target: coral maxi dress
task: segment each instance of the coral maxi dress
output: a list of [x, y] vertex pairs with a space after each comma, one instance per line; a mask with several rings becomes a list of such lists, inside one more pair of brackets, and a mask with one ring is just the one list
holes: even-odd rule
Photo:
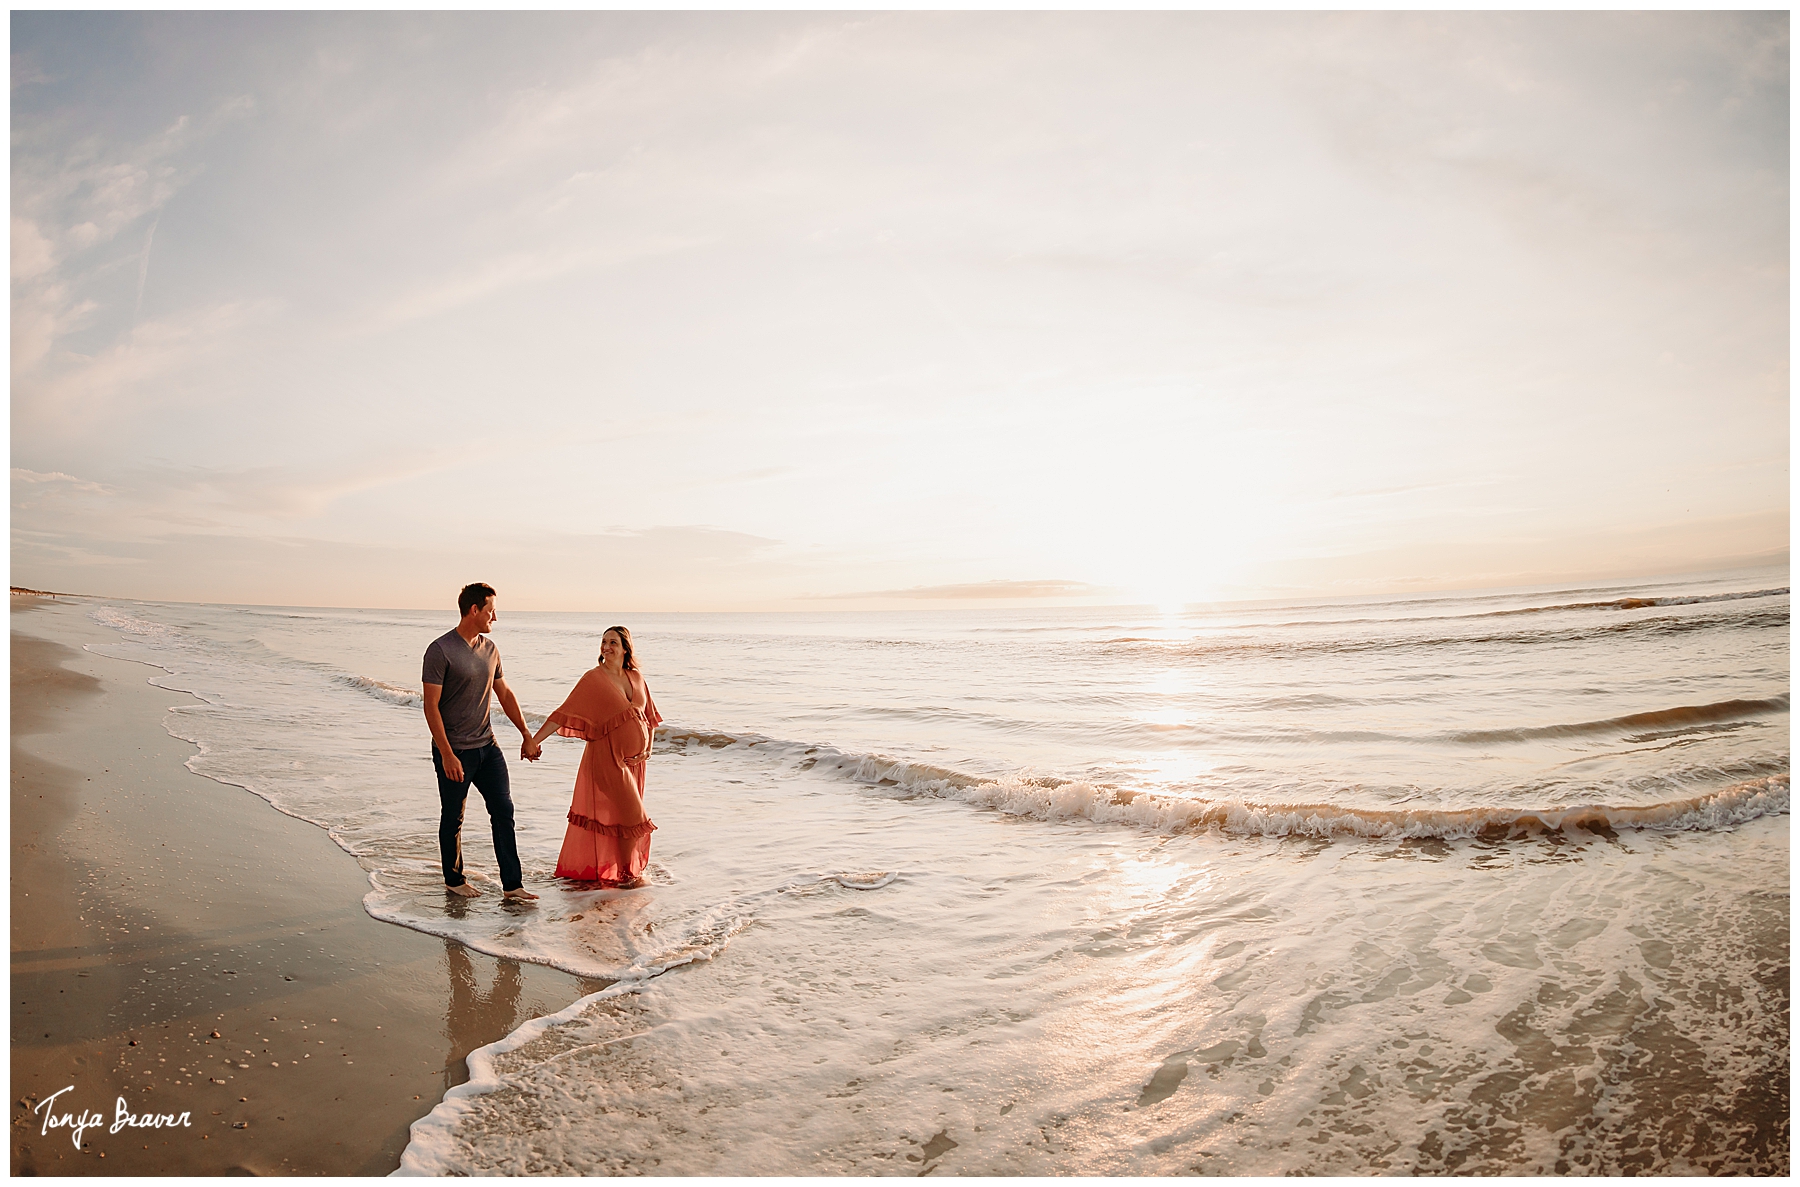
[[576, 777], [567, 830], [555, 872], [556, 876], [612, 884], [631, 883], [640, 876], [647, 863], [654, 823], [648, 818], [643, 803], [645, 770], [654, 728], [662, 720], [642, 681], [644, 708], [635, 708], [605, 670], [598, 666], [585, 674], [566, 700], [549, 718], [563, 735], [587, 740]]

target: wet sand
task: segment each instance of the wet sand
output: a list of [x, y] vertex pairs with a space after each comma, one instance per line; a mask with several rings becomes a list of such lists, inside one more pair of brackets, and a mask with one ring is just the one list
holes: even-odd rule
[[[163, 711], [186, 696], [147, 684], [160, 670], [81, 651], [82, 644], [110, 640], [81, 604], [16, 596], [12, 600], [12, 1174], [384, 1174], [396, 1167], [411, 1123], [466, 1077], [465, 1052], [602, 986], [546, 968], [490, 958], [451, 942], [372, 920], [362, 910], [366, 875], [319, 827], [285, 816], [248, 792], [193, 775], [182, 765], [195, 749], [161, 729]], [[134, 1117], [188, 1114], [188, 1126], [114, 1128], [121, 1096]], [[76, 1148], [70, 1128], [45, 1128], [46, 1115], [101, 1115]], [[36, 1107], [65, 1086], [48, 1110]]]

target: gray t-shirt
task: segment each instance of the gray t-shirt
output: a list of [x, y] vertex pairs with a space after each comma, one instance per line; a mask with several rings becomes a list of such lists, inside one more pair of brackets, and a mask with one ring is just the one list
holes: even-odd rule
[[471, 646], [453, 629], [429, 644], [423, 656], [422, 683], [442, 686], [439, 708], [451, 747], [456, 750], [480, 748], [495, 742], [489, 716], [492, 687], [495, 680], [504, 678], [498, 648], [484, 635], [479, 635]]

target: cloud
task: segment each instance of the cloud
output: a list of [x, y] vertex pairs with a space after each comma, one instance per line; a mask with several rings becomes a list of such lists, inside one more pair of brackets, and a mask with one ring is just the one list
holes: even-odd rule
[[782, 541], [753, 534], [701, 525], [680, 525], [638, 529], [617, 527], [595, 535], [565, 537], [570, 546], [601, 548], [629, 548], [632, 559], [638, 561], [679, 559], [685, 563], [741, 561], [784, 546]]
[[80, 582], [79, 572], [87, 569], [140, 565], [145, 560], [142, 556], [126, 554], [105, 545], [90, 548], [66, 532], [44, 533], [15, 527], [12, 534], [13, 568], [56, 574], [59, 581]]
[[167, 508], [172, 503], [196, 503], [213, 511], [271, 520], [315, 518], [344, 497], [468, 465], [465, 451], [439, 448], [369, 452], [331, 461], [321, 460], [302, 465], [272, 465], [255, 467], [173, 466], [149, 467], [140, 472], [134, 491], [147, 503]]
[[779, 605], [795, 570], [781, 541], [696, 524], [582, 533], [459, 534], [448, 524], [441, 538], [398, 538], [382, 543], [223, 529], [148, 534], [136, 523], [89, 520], [85, 526], [61, 526], [53, 533], [13, 527], [14, 580], [23, 584], [98, 595], [189, 601], [377, 607], [444, 606], [468, 580], [487, 580], [510, 609], [619, 610], [669, 609], [718, 610], [741, 606], [746, 588], [767, 587], [764, 604]]
[[[58, 340], [86, 324], [100, 304], [84, 292], [83, 279], [108, 265], [92, 263], [89, 254], [144, 218], [155, 216], [200, 169], [187, 159], [193, 148], [220, 128], [253, 112], [255, 103], [241, 95], [218, 102], [199, 121], [182, 114], [157, 133], [137, 143], [110, 143], [98, 135], [54, 140], [27, 122], [15, 133], [12, 202], [12, 371], [15, 384], [52, 358]], [[131, 257], [147, 264], [148, 243]]]
[[504, 251], [495, 258], [434, 277], [358, 318], [358, 333], [379, 334], [406, 324], [442, 314], [521, 287], [538, 288], [564, 276], [636, 262], [692, 248], [702, 241], [693, 237], [661, 235], [613, 249], [576, 250], [566, 243], [545, 252]]
[[65, 515], [77, 510], [80, 505], [93, 503], [86, 496], [117, 496], [116, 488], [58, 471], [42, 472], [16, 467], [11, 471], [13, 486], [12, 504], [16, 519], [49, 509]]
[[11, 221], [12, 247], [11, 274], [14, 281], [30, 280], [51, 270], [56, 265], [56, 251], [54, 246], [33, 221], [14, 216]]
[[[147, 413], [186, 393], [153, 383], [187, 368], [224, 347], [237, 344], [247, 328], [268, 322], [280, 307], [273, 301], [225, 303], [136, 324], [117, 340], [94, 355], [66, 354], [28, 380], [18, 374], [38, 360], [15, 358], [14, 423], [25, 430], [63, 432], [88, 430], [114, 407], [125, 403], [133, 413]], [[39, 322], [40, 339], [33, 347], [47, 351], [51, 339], [70, 328], [94, 303], [68, 306]], [[15, 304], [15, 331], [25, 311]]]
[[1552, 527], [1540, 531], [1496, 530], [1459, 537], [1419, 538], [1394, 546], [1290, 557], [1261, 563], [1245, 590], [1232, 590], [1229, 596], [1267, 596], [1259, 591], [1289, 594], [1309, 590], [1343, 594], [1365, 594], [1397, 589], [1426, 590], [1517, 587], [1587, 579], [1609, 580], [1684, 573], [1787, 566], [1790, 516], [1782, 510], [1734, 516], [1695, 518], [1667, 523], [1581, 530]]
[[1102, 596], [1117, 593], [1116, 589], [1075, 581], [1053, 580], [992, 580], [984, 582], [919, 586], [902, 589], [826, 595], [813, 594], [801, 596], [806, 600], [856, 600], [879, 599], [938, 600], [1040, 599]]
[[41, 473], [27, 469], [13, 468], [11, 472], [13, 481], [29, 484], [56, 483], [65, 483], [75, 490], [106, 494], [115, 493], [113, 488], [60, 472]]

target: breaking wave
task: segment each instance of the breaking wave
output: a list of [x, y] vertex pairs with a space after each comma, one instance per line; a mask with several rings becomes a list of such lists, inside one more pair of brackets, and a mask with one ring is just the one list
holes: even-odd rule
[[1386, 839], [1452, 839], [1489, 838], [1573, 830], [1604, 834], [1618, 830], [1701, 831], [1729, 828], [1761, 817], [1788, 814], [1790, 777], [1785, 774], [1742, 782], [1715, 792], [1642, 806], [1566, 805], [1524, 809], [1499, 806], [1446, 810], [1361, 808], [1330, 805], [1195, 800], [1136, 792], [1083, 781], [1070, 781], [1051, 786], [1042, 781], [1012, 780], [917, 788], [1011, 814], [1044, 820], [1085, 819], [1175, 833], [1210, 831], [1239, 836]]
[[1448, 741], [1470, 743], [1492, 743], [1639, 731], [1650, 731], [1625, 740], [1644, 741], [1690, 732], [1717, 723], [1789, 711], [1789, 696], [1784, 694], [1776, 697], [1756, 700], [1733, 700], [1698, 706], [1685, 706], [1586, 722], [1510, 729], [1459, 731], [1441, 735]]
[[1476, 617], [1492, 617], [1579, 610], [1626, 610], [1755, 599], [1788, 595], [1791, 591], [1787, 586], [1767, 589], [1716, 594], [1654, 597], [1628, 597], [1590, 602], [1582, 602], [1484, 612]]
[[423, 701], [421, 690], [395, 686], [370, 677], [337, 672], [331, 679], [339, 685], [364, 693], [384, 702], [401, 707], [416, 708], [422, 707]]
[[131, 615], [113, 605], [99, 605], [90, 612], [91, 619], [99, 624], [147, 639], [163, 642], [172, 641], [179, 633], [171, 627]]
[[[1267, 624], [1274, 627], [1314, 627], [1322, 625], [1373, 625], [1389, 626], [1406, 623], [1462, 620], [1587, 610], [1628, 610], [1759, 599], [1789, 595], [1790, 587], [1774, 587], [1707, 595], [1675, 595], [1640, 597], [1629, 596], [1589, 601], [1562, 602], [1548, 605], [1454, 613], [1332, 619], [1314, 618]], [[1408, 601], [1386, 604], [1396, 608], [1431, 605], [1430, 601]]]
[[[1294, 744], [1329, 742], [1382, 742], [1415, 745], [1488, 745], [1565, 738], [1614, 735], [1628, 743], [1642, 743], [1689, 734], [1729, 730], [1752, 719], [1789, 712], [1791, 698], [1786, 694], [1764, 699], [1737, 699], [1696, 706], [1683, 706], [1581, 722], [1416, 734], [1374, 731], [1293, 729], [1279, 734], [1284, 741]], [[842, 752], [828, 745], [785, 741], [754, 733], [735, 734], [721, 731], [665, 726], [656, 732], [655, 743], [663, 753], [697, 747], [718, 750], [734, 746], [800, 751], [804, 770], [821, 761], [842, 761]], [[987, 780], [948, 769], [890, 759], [860, 757], [850, 761], [896, 764], [935, 780], [959, 786]], [[1225, 740], [1261, 740], [1273, 735], [1211, 730], [1201, 723], [1140, 723], [1127, 729], [1200, 732]], [[1068, 780], [1050, 780], [1051, 787]]]
[[[830, 746], [807, 746], [760, 736], [665, 728], [658, 731], [657, 748], [665, 753], [694, 743], [714, 750], [735, 746], [760, 749], [790, 761], [796, 771], [818, 770], [858, 784], [947, 799], [1046, 821], [1084, 819], [1170, 832], [1211, 831], [1246, 836], [1391, 839], [1458, 839], [1574, 829], [1600, 833], [1621, 829], [1678, 831], [1728, 828], [1763, 816], [1786, 815], [1789, 809], [1789, 774], [1781, 773], [1741, 780], [1720, 790], [1643, 805], [1571, 804], [1524, 808], [1497, 805], [1454, 809], [1388, 809], [1321, 804], [1214, 799], [1138, 791], [1099, 781], [1016, 774], [993, 778], [881, 755], [846, 753]], [[1677, 721], [1745, 705], [1758, 706], [1758, 713], [1786, 710], [1786, 696], [1763, 702], [1739, 702], [1614, 719], [1606, 728]]]
[[1153, 649], [1158, 656], [1188, 658], [1281, 657], [1306, 654], [1349, 655], [1443, 648], [1478, 650], [1497, 646], [1520, 647], [1567, 644], [1602, 639], [1683, 635], [1702, 631], [1784, 629], [1791, 621], [1787, 607], [1738, 612], [1593, 621], [1570, 626], [1453, 633], [1452, 625], [1514, 614], [1536, 613], [1549, 608], [1526, 611], [1502, 611], [1458, 618], [1403, 620], [1434, 625], [1435, 632], [1404, 634], [1391, 630], [1395, 623], [1371, 621], [1370, 625], [1391, 628], [1371, 635], [1315, 639], [1283, 639], [1226, 635], [1178, 640], [1148, 636], [1118, 636], [1105, 639], [1103, 645]]
[[[404, 708], [423, 708], [423, 690], [392, 685], [371, 677], [340, 672], [331, 674], [332, 683], [362, 693], [386, 704]], [[496, 698], [490, 708], [490, 718], [496, 722], [505, 722], [505, 716]], [[546, 715], [522, 711], [525, 721], [534, 726], [541, 726]]]

